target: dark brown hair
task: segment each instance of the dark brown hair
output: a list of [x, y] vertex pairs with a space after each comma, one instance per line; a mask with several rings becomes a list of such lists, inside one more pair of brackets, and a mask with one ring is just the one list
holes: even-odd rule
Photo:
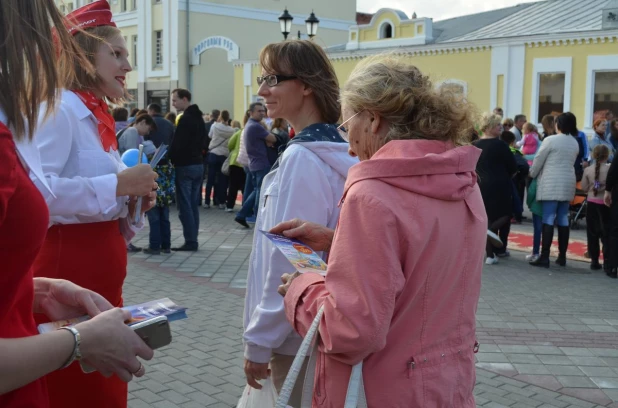
[[128, 121], [128, 110], [122, 107], [118, 107], [113, 109], [112, 114], [113, 117], [116, 122]]
[[311, 89], [321, 118], [327, 123], [335, 124], [341, 115], [341, 106], [339, 100], [339, 83], [333, 67], [323, 49], [313, 42], [308, 40], [293, 40], [270, 44], [263, 48], [260, 54], [260, 64], [266, 73], [295, 76]]
[[150, 127], [151, 131], [156, 131], [157, 127], [156, 123], [152, 117], [146, 113], [142, 113], [137, 115], [135, 120], [132, 125], [133, 126], [139, 123], [144, 122]]
[[598, 194], [599, 186], [600, 168], [602, 164], [601, 162], [605, 162], [608, 160], [610, 152], [608, 147], [602, 144], [598, 144], [593, 150], [592, 155], [593, 160], [595, 160], [595, 176], [593, 190], [595, 196]]
[[556, 119], [554, 115], [548, 114], [543, 117], [541, 122], [544, 130], [545, 136], [547, 136], [555, 134], [555, 119]]
[[169, 112], [165, 115], [165, 119], [169, 121], [173, 124], [175, 124], [176, 118], [176, 114], [172, 112]]
[[177, 88], [173, 90], [172, 93], [176, 93], [177, 96], [181, 99], [186, 99], [190, 102], [192, 97], [191, 93], [189, 90], [182, 88]]
[[222, 118], [223, 123], [228, 124], [228, 123], [230, 120], [230, 115], [229, 111], [225, 110], [223, 110], [220, 114], [221, 120]]
[[[0, 107], [7, 115], [8, 125], [14, 129], [14, 138], [19, 141], [32, 138], [38, 121], [41, 104], [46, 102], [45, 115], [50, 114], [54, 109], [58, 94], [57, 89], [65, 86], [73, 81], [75, 77], [72, 61], [81, 66], [84, 71], [94, 72], [94, 68], [82, 55], [73, 39], [68, 33], [63, 22], [63, 17], [52, 0], [25, 1], [21, 0], [0, 0]], [[60, 71], [57, 66], [67, 66]], [[54, 27], [59, 29], [53, 34]]]

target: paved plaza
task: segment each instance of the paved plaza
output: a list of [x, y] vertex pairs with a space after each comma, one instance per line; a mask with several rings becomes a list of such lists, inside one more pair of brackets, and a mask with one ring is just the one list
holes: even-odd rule
[[[477, 316], [480, 351], [477, 355], [477, 385], [475, 391], [478, 406], [493, 408], [504, 407], [526, 408], [609, 407], [618, 408], [618, 282], [607, 278], [603, 272], [590, 272], [588, 264], [570, 261], [567, 269], [554, 265], [548, 270], [528, 267], [523, 254], [513, 252], [510, 258], [500, 260], [499, 265], [485, 266], [481, 297]], [[146, 376], [131, 383], [129, 408], [235, 407], [245, 384], [241, 343], [243, 300], [253, 230], [245, 230], [233, 221], [233, 215], [216, 209], [201, 209], [200, 251], [193, 253], [174, 253], [170, 255], [148, 256], [140, 253], [131, 255], [125, 289], [125, 304], [131, 304], [166, 297], [188, 308], [189, 319], [172, 323], [174, 339], [171, 345], [155, 353], [155, 359], [148, 363]], [[183, 244], [182, 231], [174, 210], [171, 215], [173, 246]], [[134, 244], [147, 247], [147, 227]], [[585, 240], [585, 231], [575, 231], [573, 235]], [[525, 224], [514, 229], [531, 230], [531, 224]]]

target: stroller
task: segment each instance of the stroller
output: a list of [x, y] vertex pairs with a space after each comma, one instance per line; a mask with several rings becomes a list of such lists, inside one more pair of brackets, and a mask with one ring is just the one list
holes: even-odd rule
[[571, 229], [575, 230], [579, 229], [578, 221], [584, 219], [586, 214], [587, 200], [587, 193], [581, 189], [581, 182], [577, 182], [575, 195], [574, 199], [570, 202], [569, 209], [569, 224]]

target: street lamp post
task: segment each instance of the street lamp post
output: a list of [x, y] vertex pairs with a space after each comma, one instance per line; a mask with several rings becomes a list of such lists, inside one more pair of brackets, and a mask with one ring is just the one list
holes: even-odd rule
[[313, 11], [312, 12], [307, 20], [305, 20], [307, 31], [308, 36], [309, 36], [311, 40], [317, 33], [319, 25], [319, 20], [315, 15]]
[[284, 37], [284, 41], [287, 38], [291, 31], [292, 22], [293, 20], [293, 16], [289, 14], [289, 13], [286, 7], [284, 11], [278, 18], [280, 22], [281, 31]]

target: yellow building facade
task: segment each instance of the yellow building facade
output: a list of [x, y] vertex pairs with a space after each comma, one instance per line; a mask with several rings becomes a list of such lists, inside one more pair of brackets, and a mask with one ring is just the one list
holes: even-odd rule
[[[358, 62], [367, 56], [382, 53], [394, 53], [407, 59], [431, 78], [436, 86], [449, 86], [461, 93], [481, 111], [490, 111], [496, 107], [502, 107], [507, 117], [523, 114], [533, 123], [539, 123], [544, 114], [571, 111], [577, 116], [579, 127], [590, 133], [593, 119], [609, 109], [618, 115], [618, 7], [617, 1], [597, 0], [553, 0], [525, 4], [498, 10], [436, 22], [429, 18], [409, 16], [399, 10], [387, 9], [379, 10], [368, 24], [351, 26], [348, 31], [348, 43], [326, 48], [342, 87]], [[256, 61], [246, 61], [235, 64], [234, 108], [236, 117], [240, 117], [249, 103], [259, 99], [255, 77], [261, 73]]]
[[[278, 17], [286, 7], [294, 18], [290, 38], [299, 36], [307, 37], [305, 21], [313, 10], [320, 21], [319, 28], [315, 41], [326, 47], [341, 43], [348, 36], [348, 27], [356, 21], [356, 0], [315, 0], [308, 2], [301, 0], [289, 0], [285, 2], [273, 0], [108, 0], [113, 14], [113, 19], [122, 32], [127, 44], [133, 71], [127, 75], [127, 86], [134, 99], [129, 106], [143, 108], [152, 102], [161, 104], [164, 111], [172, 111], [170, 93], [175, 87], [187, 88], [193, 93], [193, 100], [205, 113], [215, 109], [234, 111], [234, 61], [255, 60], [261, 48], [268, 44], [282, 39]], [[67, 13], [94, 0], [55, 0], [61, 11]]]

